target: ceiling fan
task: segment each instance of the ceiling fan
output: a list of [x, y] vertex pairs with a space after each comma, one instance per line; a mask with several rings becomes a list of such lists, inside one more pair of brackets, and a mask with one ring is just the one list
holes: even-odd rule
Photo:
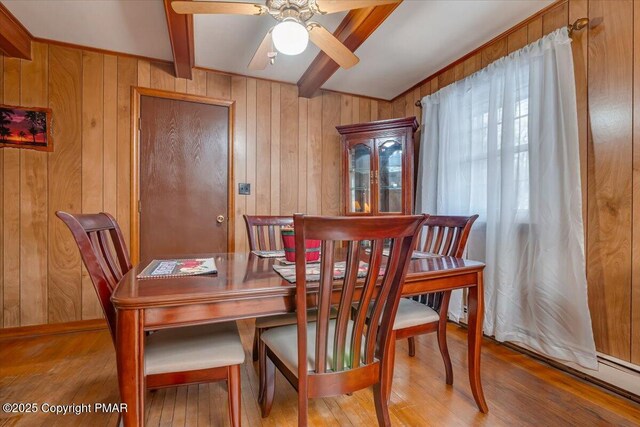
[[269, 15], [279, 22], [269, 30], [253, 57], [248, 67], [254, 70], [264, 70], [268, 64], [274, 64], [277, 52], [289, 55], [296, 55], [301, 53], [306, 49], [309, 39], [345, 70], [359, 63], [359, 58], [330, 32], [321, 25], [310, 20], [315, 15], [322, 15], [374, 6], [397, 3], [402, 0], [266, 0], [266, 4], [261, 4], [225, 1], [172, 1], [172, 9], [179, 14], [211, 14], [262, 15]]

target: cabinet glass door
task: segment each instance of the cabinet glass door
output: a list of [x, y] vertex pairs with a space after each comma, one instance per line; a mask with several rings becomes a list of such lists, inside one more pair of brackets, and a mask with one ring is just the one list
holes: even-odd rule
[[369, 143], [356, 143], [351, 145], [348, 150], [349, 180], [349, 193], [348, 208], [350, 213], [371, 213], [371, 195], [372, 173], [371, 169], [372, 147]]
[[378, 166], [377, 170], [378, 174], [378, 211], [382, 213], [400, 213], [403, 209], [403, 144], [398, 138], [390, 139], [378, 140]]

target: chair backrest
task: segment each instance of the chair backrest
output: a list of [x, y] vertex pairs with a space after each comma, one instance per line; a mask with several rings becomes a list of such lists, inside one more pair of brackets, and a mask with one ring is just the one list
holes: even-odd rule
[[[296, 214], [294, 218], [296, 248], [304, 247], [305, 240], [321, 240], [321, 256], [317, 303], [318, 309], [315, 338], [315, 365], [312, 372], [308, 372], [306, 363], [299, 363], [298, 379], [315, 376], [314, 380], [322, 381], [322, 376], [336, 386], [324, 373], [345, 374], [378, 363], [389, 344], [390, 333], [416, 236], [428, 215], [375, 217], [330, 217], [308, 216]], [[298, 361], [307, 361], [307, 305], [306, 286], [315, 286], [314, 282], [307, 283], [305, 251], [296, 250], [296, 293], [298, 348]], [[334, 263], [341, 260], [345, 262], [344, 279], [334, 280]], [[358, 278], [360, 262], [366, 262], [368, 266], [365, 277]], [[332, 304], [337, 304], [337, 315], [334, 321], [330, 315]], [[383, 256], [384, 247], [389, 247], [389, 256]], [[353, 302], [359, 303], [351, 318]], [[373, 307], [370, 314], [368, 310], [373, 300]], [[358, 381], [367, 376], [363, 374]], [[330, 326], [335, 321], [335, 327]]]
[[246, 224], [250, 250], [260, 250], [269, 251], [282, 249], [283, 245], [280, 236], [280, 228], [293, 225], [293, 217], [289, 216], [254, 216], [244, 215], [245, 224]]
[[417, 249], [426, 252], [447, 256], [451, 256], [459, 258], [463, 256], [471, 228], [478, 215], [468, 216], [437, 216], [431, 215], [424, 224], [421, 234], [421, 238], [417, 238]]
[[121, 231], [115, 219], [109, 213], [89, 214], [71, 214], [57, 210], [56, 215], [68, 226], [77, 244], [85, 266], [90, 276], [104, 313], [111, 333], [112, 339], [115, 344], [115, 336], [116, 314], [115, 309], [110, 299], [113, 291], [120, 280], [132, 267], [127, 248]]
[[[463, 256], [472, 225], [478, 217], [478, 215], [468, 216], [441, 216], [431, 215], [423, 225], [422, 230], [418, 239], [416, 248], [421, 251], [459, 258]], [[413, 297], [413, 299], [425, 304], [438, 312], [443, 302], [444, 292], [436, 292]]]

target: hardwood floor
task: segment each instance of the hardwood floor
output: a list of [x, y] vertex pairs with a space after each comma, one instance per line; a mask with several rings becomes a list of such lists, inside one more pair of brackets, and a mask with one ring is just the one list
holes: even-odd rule
[[[449, 344], [454, 371], [454, 387], [445, 386], [443, 367], [434, 334], [416, 337], [416, 358], [408, 358], [406, 341], [398, 342], [395, 374], [390, 409], [393, 426], [451, 426], [484, 425], [489, 426], [562, 425], [640, 425], [640, 405], [610, 393], [492, 342], [485, 341], [483, 348], [483, 384], [490, 411], [486, 416], [478, 412], [471, 394], [466, 373], [466, 332], [457, 326], [449, 325]], [[114, 350], [108, 332], [104, 330], [27, 338], [11, 338], [0, 341], [0, 402], [28, 402], [56, 404], [107, 403], [118, 402], [118, 396]], [[223, 382], [209, 384], [160, 390], [147, 395], [147, 426], [228, 426], [226, 393]], [[295, 426], [297, 417], [295, 391], [278, 373], [275, 402], [269, 418], [261, 420], [257, 400], [258, 379], [248, 352], [252, 345], [253, 321], [239, 323], [248, 358], [242, 370], [242, 422], [244, 426]], [[371, 390], [364, 390], [348, 396], [310, 400], [310, 425], [335, 426], [374, 426], [376, 422]], [[29, 426], [116, 425], [117, 414], [91, 413], [59, 415], [44, 414], [40, 411], [35, 414], [0, 414], [0, 425], [16, 425]]]

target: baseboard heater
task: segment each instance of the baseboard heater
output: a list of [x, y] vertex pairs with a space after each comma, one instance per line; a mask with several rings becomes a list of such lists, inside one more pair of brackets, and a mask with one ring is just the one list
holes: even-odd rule
[[[489, 336], [484, 336], [498, 344], [499, 344], [540, 361], [550, 366], [568, 373], [588, 382], [592, 383], [629, 399], [640, 404], [640, 366], [629, 363], [601, 353], [597, 353], [598, 363], [598, 371], [589, 370], [573, 363], [567, 362], [562, 362], [541, 354], [519, 343], [504, 342], [500, 342]], [[463, 308], [463, 319], [459, 322], [453, 322], [464, 328], [467, 328], [466, 320], [467, 312], [466, 303]]]

